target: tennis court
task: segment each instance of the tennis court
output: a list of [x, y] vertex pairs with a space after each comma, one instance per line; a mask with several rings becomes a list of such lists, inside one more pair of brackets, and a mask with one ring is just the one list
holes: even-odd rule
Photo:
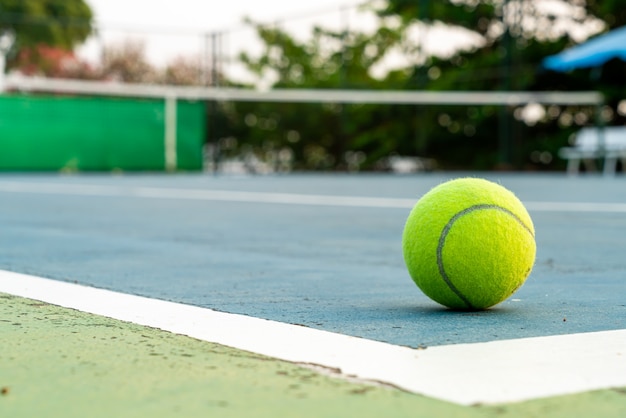
[[[625, 410], [626, 362], [626, 263], [623, 253], [626, 224], [626, 190], [623, 178], [585, 177], [571, 178], [560, 174], [440, 173], [403, 176], [383, 174], [311, 174], [262, 176], [168, 175], [5, 175], [1, 177], [0, 291], [174, 332], [149, 331], [155, 347], [191, 347], [204, 356], [189, 357], [185, 372], [160, 372], [177, 390], [164, 398], [203, 408], [191, 399], [225, 375], [186, 370], [206, 363], [209, 344], [216, 343], [292, 362], [258, 360], [257, 355], [225, 350], [210, 360], [226, 363], [242, 356], [274, 377], [294, 373], [293, 386], [309, 379], [325, 381], [309, 387], [307, 402], [297, 403], [280, 388], [261, 395], [247, 385], [264, 375], [232, 377], [230, 392], [247, 387], [251, 394], [247, 407], [265, 411], [264, 401], [282, 403], [282, 416], [367, 414], [388, 410], [393, 417], [423, 406], [426, 415], [489, 416], [499, 412], [526, 417], [547, 406], [564, 416], [576, 411], [597, 410], [601, 403], [607, 416], [623, 416]], [[525, 285], [510, 299], [488, 311], [466, 313], [444, 310], [420, 293], [407, 274], [401, 255], [401, 233], [410, 208], [421, 195], [444, 180], [465, 175], [485, 177], [508, 187], [525, 203], [535, 223], [538, 253], [534, 270]], [[8, 295], [4, 299], [20, 309], [9, 310], [4, 327], [9, 336], [33, 334], [19, 342], [30, 350], [55, 334], [45, 329], [44, 316], [58, 333], [95, 332], [89, 322], [111, 322], [92, 338], [107, 342], [89, 352], [125, 349], [130, 353], [142, 346], [131, 331], [139, 326], [46, 305], [42, 307]], [[28, 415], [33, 399], [20, 398], [21, 385], [1, 380], [0, 385], [10, 390], [0, 407]], [[31, 374], [12, 358], [1, 356], [3, 367], [16, 382], [54, 376], [52, 368]], [[103, 411], [128, 413], [132, 400], [121, 401], [108, 406]], [[157, 407], [148, 401], [137, 393], [136, 408]], [[349, 390], [363, 391], [361, 398], [343, 399]], [[154, 371], [168, 363], [152, 356]], [[81, 373], [80, 361], [64, 373]], [[317, 365], [315, 372], [292, 363]], [[247, 414], [227, 401], [232, 413]], [[54, 312], [34, 318], [38, 309]], [[186, 340], [179, 333], [210, 342]], [[111, 385], [110, 377], [92, 384]], [[61, 346], [60, 351], [81, 349]], [[359, 383], [345, 381], [348, 375]]]

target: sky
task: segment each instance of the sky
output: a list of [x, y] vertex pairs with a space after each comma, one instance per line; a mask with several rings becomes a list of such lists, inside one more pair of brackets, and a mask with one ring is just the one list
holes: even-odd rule
[[[202, 66], [207, 64], [211, 57], [211, 33], [222, 33], [219, 54], [222, 65], [222, 69], [231, 80], [239, 79], [247, 81], [241, 66], [236, 66], [236, 58], [240, 52], [245, 51], [253, 56], [262, 53], [261, 44], [251, 27], [243, 23], [245, 16], [259, 23], [276, 24], [298, 39], [304, 39], [310, 35], [312, 27], [317, 25], [336, 30], [347, 29], [373, 32], [380, 23], [374, 13], [362, 11], [358, 6], [366, 0], [317, 0], [313, 2], [302, 2], [295, 0], [85, 0], [94, 12], [97, 34], [78, 50], [79, 55], [88, 60], [98, 62], [104, 45], [114, 45], [130, 40], [144, 42], [148, 59], [157, 66], [163, 66], [177, 57], [196, 58]], [[427, 53], [443, 56], [449, 55], [459, 47], [476, 45], [482, 41], [468, 31], [451, 30], [441, 24], [435, 24], [426, 31], [416, 26], [409, 35], [411, 42], [420, 44]], [[404, 56], [398, 51], [389, 51], [380, 71], [382, 76], [386, 69], [409, 66], [417, 58]], [[573, 13], [566, 0], [543, 0], [535, 5], [548, 13], [569, 15]], [[591, 28], [592, 32], [597, 32], [600, 28]]]
[[210, 54], [207, 44], [207, 34], [214, 32], [223, 32], [222, 55], [234, 57], [240, 50], [247, 50], [253, 53], [261, 47], [252, 30], [246, 29], [242, 22], [245, 16], [264, 23], [281, 22], [285, 28], [296, 36], [305, 37], [315, 23], [337, 29], [346, 24], [353, 26], [374, 26], [373, 18], [358, 14], [355, 6], [362, 2], [357, 0], [317, 0], [313, 2], [302, 2], [289, 0], [191, 0], [86, 0], [92, 9], [99, 30], [98, 35], [87, 42], [79, 51], [79, 55], [96, 62], [103, 46], [118, 43], [128, 39], [144, 42], [149, 59], [156, 65], [163, 65], [177, 56], [198, 56]]
[[[235, 60], [241, 50], [253, 55], [261, 53], [261, 44], [251, 27], [242, 24], [245, 16], [262, 23], [279, 23], [281, 27], [297, 39], [306, 39], [314, 25], [336, 30], [347, 29], [367, 32], [376, 30], [379, 22], [372, 12], [365, 12], [358, 7], [365, 0], [317, 0], [313, 2], [301, 2], [292, 0], [177, 0], [86, 0], [93, 10], [99, 33], [78, 50], [79, 56], [96, 63], [99, 59], [103, 46], [117, 44], [129, 39], [144, 42], [148, 59], [157, 66], [162, 66], [178, 57], [197, 58], [202, 63], [209, 62], [211, 57], [210, 34], [216, 32], [223, 33], [221, 44], [221, 61], [227, 63], [223, 69], [229, 79], [240, 81], [254, 81]], [[426, 49], [438, 54], [446, 50], [452, 51], [458, 45], [467, 45], [473, 42], [467, 33], [452, 33], [442, 26], [429, 29], [425, 38]], [[391, 68], [407, 66], [407, 57], [396, 51], [390, 51], [386, 60], [375, 69], [381, 75]]]
[[[366, 0], [317, 0], [313, 2], [302, 2], [293, 0], [86, 0], [94, 12], [97, 32], [77, 53], [82, 57], [93, 62], [99, 61], [103, 47], [118, 44], [130, 40], [144, 42], [148, 59], [156, 66], [162, 66], [179, 57], [198, 60], [199, 64], [209, 68], [211, 57], [211, 41], [210, 34], [218, 32], [222, 34], [219, 53], [222, 70], [230, 80], [256, 82], [235, 62], [240, 52], [245, 51], [253, 56], [262, 53], [261, 43], [251, 28], [242, 22], [246, 16], [259, 23], [276, 23], [297, 39], [304, 39], [310, 35], [313, 26], [317, 25], [336, 30], [347, 29], [373, 32], [378, 25], [378, 20], [372, 12], [367, 13], [357, 7]], [[442, 56], [449, 55], [460, 47], [470, 47], [482, 41], [469, 32], [455, 31], [439, 23], [424, 31], [418, 27], [412, 27], [414, 33], [409, 34], [411, 42], [420, 44], [427, 53]], [[389, 51], [384, 62], [373, 70], [382, 76], [388, 69], [408, 66], [417, 59], [397, 51]], [[571, 7], [562, 0], [542, 0], [538, 5], [554, 14], [572, 14]], [[601, 28], [591, 28], [591, 32], [597, 32]]]
[[341, 9], [345, 5], [355, 5], [357, 1], [317, 0], [313, 6], [290, 0], [265, 0], [261, 3], [257, 0], [227, 0], [223, 1], [209, 0], [178, 0], [174, 2], [170, 0], [86, 0], [94, 12], [98, 21], [107, 24], [115, 23], [120, 24], [179, 29], [184, 28], [201, 31], [210, 31], [230, 28], [239, 24], [244, 16], [248, 16], [265, 21], [271, 21], [296, 15], [325, 12]]

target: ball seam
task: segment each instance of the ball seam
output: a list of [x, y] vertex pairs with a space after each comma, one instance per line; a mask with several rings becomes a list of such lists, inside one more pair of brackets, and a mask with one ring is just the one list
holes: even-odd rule
[[454, 223], [461, 217], [478, 210], [493, 209], [501, 211], [511, 216], [525, 229], [534, 237], [533, 231], [513, 212], [501, 206], [490, 204], [477, 204], [469, 207], [455, 214], [444, 227], [440, 236], [437, 249], [437, 262], [440, 274], [445, 283], [456, 296], [465, 304], [468, 309], [476, 309], [467, 298], [454, 284], [446, 272], [443, 263], [443, 247], [444, 249], [446, 239]]

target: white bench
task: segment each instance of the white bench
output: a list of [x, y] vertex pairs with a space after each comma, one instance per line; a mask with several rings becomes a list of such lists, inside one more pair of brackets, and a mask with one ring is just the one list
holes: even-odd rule
[[612, 126], [603, 128], [593, 127], [583, 128], [575, 135], [574, 146], [561, 148], [558, 155], [563, 159], [568, 160], [567, 169], [568, 174], [578, 174], [581, 162], [584, 164], [587, 171], [594, 171], [596, 167], [596, 160], [604, 160], [603, 171], [605, 175], [613, 175], [616, 170], [617, 160], [620, 159], [624, 171], [626, 171], [626, 126]]

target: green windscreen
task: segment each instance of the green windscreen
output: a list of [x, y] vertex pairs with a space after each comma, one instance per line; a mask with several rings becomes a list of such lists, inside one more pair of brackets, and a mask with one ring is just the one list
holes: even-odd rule
[[[128, 99], [100, 97], [35, 96], [29, 95], [0, 95], [0, 171], [36, 171], [65, 170], [74, 171], [142, 170], [159, 171], [165, 169], [165, 109], [164, 100], [152, 99]], [[176, 132], [177, 170], [202, 170], [202, 146], [204, 141], [205, 125], [204, 102], [177, 101], [177, 127]]]

